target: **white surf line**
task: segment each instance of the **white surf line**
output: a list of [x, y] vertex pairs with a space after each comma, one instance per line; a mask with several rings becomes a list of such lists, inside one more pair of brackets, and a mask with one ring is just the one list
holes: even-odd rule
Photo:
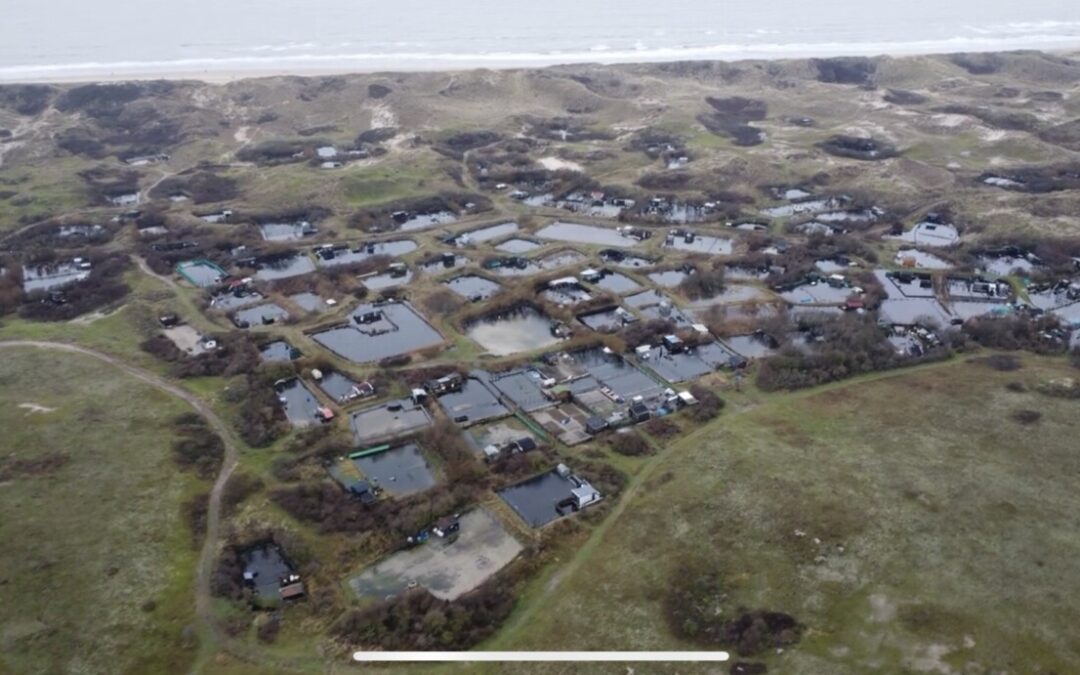
[[393, 662], [671, 662], [727, 662], [731, 655], [725, 651], [690, 651], [686, 652], [666, 651], [647, 652], [643, 651], [482, 651], [470, 652], [426, 651], [417, 652], [397, 651], [356, 651], [353, 655], [353, 661], [368, 663]]

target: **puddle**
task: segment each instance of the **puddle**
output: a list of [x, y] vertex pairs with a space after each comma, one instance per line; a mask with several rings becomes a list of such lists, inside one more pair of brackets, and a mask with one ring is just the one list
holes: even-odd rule
[[665, 242], [665, 247], [689, 252], [716, 255], [731, 255], [734, 245], [730, 239], [698, 234], [690, 231], [672, 230], [668, 235]]
[[442, 345], [443, 339], [439, 333], [407, 303], [360, 304], [352, 313], [348, 323], [315, 333], [311, 336], [315, 341], [339, 355], [357, 363], [376, 362], [388, 357], [406, 354], [423, 349]]
[[527, 253], [540, 247], [543, 245], [528, 239], [518, 238], [511, 238], [496, 245], [495, 248], [501, 251], [514, 254], [520, 254]]
[[352, 459], [355, 465], [373, 487], [380, 487], [388, 493], [399, 497], [415, 494], [431, 488], [436, 484], [435, 475], [431, 466], [418, 445], [413, 442], [399, 447], [366, 455]]
[[447, 281], [443, 283], [457, 294], [473, 302], [485, 300], [502, 290], [500, 284], [477, 275], [464, 275]]
[[558, 338], [552, 334], [552, 321], [535, 307], [523, 306], [511, 311], [475, 320], [466, 327], [466, 335], [492, 354], [500, 356], [535, 350], [558, 342]]
[[375, 395], [375, 389], [368, 383], [359, 383], [341, 373], [334, 371], [326, 372], [314, 370], [312, 374], [313, 379], [317, 373], [320, 377], [316, 378], [317, 385], [322, 391], [339, 404], [344, 404], [357, 399]]
[[240, 328], [247, 328], [260, 325], [269, 325], [286, 319], [290, 316], [287, 311], [275, 303], [267, 303], [258, 306], [241, 309], [235, 312], [233, 316], [233, 322]]
[[318, 230], [314, 225], [306, 221], [302, 221], [294, 223], [265, 223], [258, 226], [264, 240], [273, 242], [294, 241], [317, 234]]
[[518, 256], [505, 257], [492, 259], [485, 262], [483, 266], [486, 269], [503, 276], [525, 276], [538, 273], [543, 268], [534, 261], [524, 257]]
[[613, 229], [596, 226], [562, 222], [557, 222], [543, 228], [536, 233], [537, 238], [584, 244], [593, 244], [603, 246], [632, 247], [638, 244], [638, 240], [625, 236]]
[[410, 399], [404, 399], [362, 409], [349, 414], [349, 421], [356, 443], [361, 446], [380, 441], [414, 433], [429, 426], [431, 419], [424, 407], [413, 403]]
[[295, 377], [288, 380], [276, 382], [275, 387], [280, 403], [290, 423], [295, 427], [303, 427], [322, 422], [332, 418], [332, 414], [327, 415], [328, 411], [300, 379]]
[[587, 256], [577, 251], [568, 250], [553, 253], [538, 259], [537, 262], [540, 268], [549, 270], [576, 264], [585, 260]]
[[266, 281], [270, 281], [294, 277], [314, 272], [316, 268], [311, 258], [303, 254], [293, 254], [279, 257], [269, 260], [258, 262], [255, 278]]
[[499, 491], [499, 496], [531, 527], [538, 528], [561, 517], [600, 500], [600, 495], [585, 481], [571, 474], [560, 465], [563, 470], [556, 469]]
[[508, 222], [484, 227], [457, 235], [449, 243], [459, 246], [481, 243], [508, 235], [514, 233], [519, 229], [519, 225], [514, 222]]
[[180, 262], [176, 267], [176, 272], [198, 288], [207, 288], [215, 286], [228, 276], [226, 272], [214, 263], [204, 260]]
[[398, 257], [414, 251], [418, 246], [414, 241], [405, 239], [382, 242], [374, 242], [364, 243], [352, 248], [345, 245], [329, 246], [323, 246], [315, 249], [316, 259], [319, 266], [326, 267], [340, 265], [355, 264], [376, 256]]
[[583, 273], [583, 279], [597, 287], [620, 295], [640, 290], [642, 286], [631, 278], [618, 272], [606, 269], [602, 269], [594, 274]]

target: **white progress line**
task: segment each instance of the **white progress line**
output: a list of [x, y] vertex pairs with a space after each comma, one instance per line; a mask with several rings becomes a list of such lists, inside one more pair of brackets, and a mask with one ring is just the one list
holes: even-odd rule
[[641, 651], [475, 651], [465, 652], [443, 651], [398, 652], [392, 651], [358, 651], [353, 653], [353, 660], [357, 662], [562, 662], [727, 662], [731, 656], [725, 651], [692, 651], [686, 652], [664, 651], [651, 652]]

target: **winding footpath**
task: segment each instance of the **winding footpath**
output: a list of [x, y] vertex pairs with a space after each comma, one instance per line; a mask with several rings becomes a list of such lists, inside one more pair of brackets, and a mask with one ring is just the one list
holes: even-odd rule
[[110, 365], [161, 391], [181, 399], [187, 403], [206, 419], [211, 428], [221, 437], [225, 448], [223, 464], [209, 494], [206, 529], [204, 540], [198, 563], [196, 587], [196, 614], [210, 635], [216, 635], [211, 603], [210, 582], [220, 530], [221, 499], [225, 484], [237, 465], [238, 453], [230, 428], [205, 402], [189, 391], [145, 369], [128, 364], [110, 355], [91, 349], [72, 344], [56, 342], [24, 340], [0, 341], [0, 348], [33, 348], [79, 354], [93, 358]]

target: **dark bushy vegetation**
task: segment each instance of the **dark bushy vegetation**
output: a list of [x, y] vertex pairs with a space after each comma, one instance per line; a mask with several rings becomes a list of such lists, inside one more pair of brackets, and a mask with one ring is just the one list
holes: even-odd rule
[[48, 474], [65, 466], [71, 460], [69, 455], [59, 451], [53, 451], [30, 459], [12, 458], [0, 461], [0, 483], [20, 478]]
[[925, 96], [911, 91], [896, 89], [888, 89], [883, 98], [887, 102], [899, 105], [909, 105], [907, 106], [921, 105], [927, 103], [929, 99]]
[[489, 145], [500, 140], [501, 136], [496, 132], [488, 130], [476, 130], [455, 133], [436, 142], [433, 149], [453, 159], [460, 160], [464, 158], [464, 154], [470, 150]]
[[0, 109], [6, 109], [21, 115], [30, 116], [39, 114], [49, 105], [55, 92], [54, 88], [46, 85], [30, 84], [9, 84], [0, 86]]
[[1005, 60], [1003, 56], [995, 53], [957, 53], [949, 56], [949, 60], [969, 73], [975, 75], [987, 75], [999, 72], [1005, 66]]
[[866, 317], [846, 315], [840, 318], [829, 317], [818, 328], [825, 339], [809, 353], [791, 348], [783, 349], [781, 353], [762, 361], [757, 380], [758, 386], [767, 391], [805, 388], [863, 373], [892, 368], [898, 365], [898, 357], [874, 321]]
[[201, 479], [209, 479], [216, 475], [220, 468], [224, 457], [224, 442], [207, 424], [203, 417], [195, 412], [179, 414], [173, 421], [174, 431], [179, 437], [172, 444], [173, 458], [182, 469], [193, 470]]
[[608, 440], [608, 446], [614, 452], [623, 456], [638, 457], [652, 454], [656, 451], [646, 440], [634, 431], [623, 431], [612, 434]]
[[233, 199], [238, 195], [237, 182], [232, 178], [203, 170], [197, 170], [190, 173], [169, 177], [158, 183], [149, 195], [154, 198], [167, 198], [172, 195], [180, 193], [189, 196], [193, 203], [198, 204], [225, 201]]
[[364, 608], [350, 611], [338, 621], [333, 630], [338, 637], [352, 644], [376, 647], [387, 650], [465, 650], [477, 644], [494, 633], [498, 626], [509, 616], [514, 604], [513, 590], [500, 583], [497, 579], [488, 582], [469, 594], [452, 602], [439, 600], [424, 589], [415, 589]]
[[749, 124], [750, 122], [764, 120], [767, 114], [767, 105], [764, 101], [740, 97], [719, 98], [709, 97], [705, 100], [713, 108], [713, 112], [699, 115], [698, 119], [711, 133], [730, 138], [736, 146], [753, 146], [763, 142], [763, 132]]
[[1080, 189], [1080, 164], [1073, 163], [1053, 166], [1040, 166], [1024, 167], [987, 172], [979, 176], [977, 180], [981, 183], [987, 178], [998, 177], [1008, 179], [1012, 184], [995, 186], [1002, 189], [1039, 194], [1058, 191]]
[[820, 143], [819, 147], [830, 154], [846, 158], [873, 161], [886, 159], [898, 156], [900, 154], [896, 147], [885, 141], [873, 138], [866, 138], [844, 135], [835, 135]]
[[172, 374], [177, 377], [233, 376], [254, 370], [260, 362], [259, 352], [251, 335], [240, 331], [234, 331], [217, 337], [218, 349], [193, 356], [189, 356], [176, 347], [166, 336], [159, 334], [143, 341], [140, 346], [145, 351], [173, 364]]
[[192, 548], [199, 548], [206, 534], [208, 508], [209, 504], [209, 492], [204, 492], [193, 496], [181, 504], [181, 514], [183, 519], [187, 524], [192, 535]]
[[817, 69], [819, 82], [859, 85], [868, 85], [872, 83], [876, 73], [877, 64], [873, 59], [862, 57], [835, 57], [837, 58], [815, 59], [811, 61]]
[[680, 637], [702, 645], [730, 648], [742, 656], [752, 656], [768, 650], [789, 646], [799, 641], [805, 629], [791, 616], [781, 612], [740, 608], [733, 613], [723, 611], [731, 602], [722, 584], [720, 576], [705, 565], [683, 563], [674, 571], [664, 603], [666, 617], [671, 630]]
[[226, 396], [231, 402], [240, 404], [233, 421], [237, 431], [243, 440], [252, 447], [266, 447], [288, 432], [288, 425], [274, 389], [273, 384], [282, 373], [273, 368], [265, 368], [248, 375], [241, 384], [231, 384]]
[[710, 268], [698, 268], [697, 272], [686, 277], [679, 285], [680, 290], [692, 300], [700, 300], [715, 297], [725, 290], [725, 268], [719, 264]]
[[249, 497], [257, 493], [263, 489], [264, 483], [258, 476], [241, 471], [237, 471], [231, 474], [225, 485], [222, 495], [222, 502], [223, 512], [227, 515], [233, 513], [240, 504]]
[[1052, 316], [1045, 316], [1035, 319], [1014, 315], [1005, 317], [979, 317], [966, 322], [963, 327], [963, 332], [974, 341], [985, 347], [1007, 350], [1027, 350], [1039, 353], [1059, 353], [1067, 349], [1064, 341], [1059, 342], [1049, 341], [1044, 337], [1047, 331], [1058, 328], [1058, 320]]
[[696, 383], [690, 386], [689, 391], [698, 402], [696, 406], [690, 407], [688, 415], [695, 421], [702, 424], [715, 418], [725, 406], [725, 402], [714, 392], [703, 385]]
[[979, 362], [984, 364], [993, 369], [1003, 372], [1008, 372], [1017, 370], [1022, 367], [1022, 363], [1016, 356], [1009, 354], [996, 354], [978, 359]]

